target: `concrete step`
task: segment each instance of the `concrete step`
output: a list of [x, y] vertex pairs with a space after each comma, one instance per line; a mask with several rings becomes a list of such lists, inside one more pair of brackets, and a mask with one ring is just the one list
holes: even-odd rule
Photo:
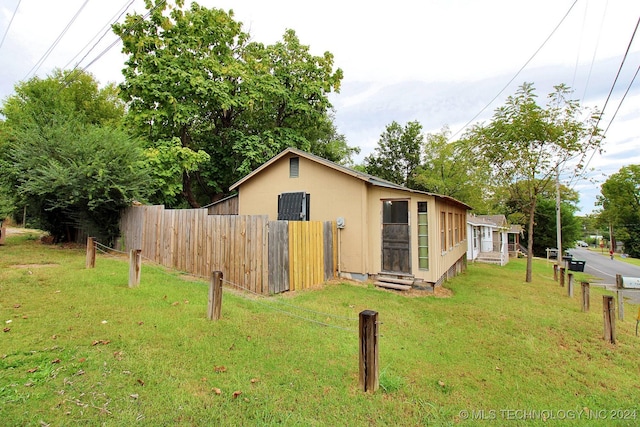
[[397, 284], [408, 285], [410, 286], [413, 285], [414, 281], [413, 277], [408, 276], [404, 276], [407, 278], [402, 278], [394, 277], [383, 275], [378, 275], [377, 277], [377, 281], [382, 282]]
[[394, 283], [379, 281], [374, 282], [375, 286], [391, 289], [405, 291], [411, 290], [412, 286], [403, 284]]

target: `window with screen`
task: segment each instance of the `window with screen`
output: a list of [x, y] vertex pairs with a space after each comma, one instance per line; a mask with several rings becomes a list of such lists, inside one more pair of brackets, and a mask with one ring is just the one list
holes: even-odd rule
[[428, 236], [428, 223], [427, 202], [418, 202], [417, 210], [418, 214], [418, 247], [419, 269], [429, 269], [429, 259]]

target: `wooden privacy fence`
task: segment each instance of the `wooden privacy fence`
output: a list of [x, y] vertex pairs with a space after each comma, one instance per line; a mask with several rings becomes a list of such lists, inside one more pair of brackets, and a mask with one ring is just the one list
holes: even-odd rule
[[221, 215], [209, 215], [206, 209], [167, 210], [162, 206], [137, 206], [126, 209], [122, 214], [120, 223], [121, 235], [118, 245], [120, 250], [142, 249], [142, 256], [164, 266], [208, 278], [213, 270], [222, 271], [225, 280], [247, 290], [264, 295], [308, 288], [334, 277], [337, 267], [336, 226], [333, 222], [268, 221], [267, 216]]

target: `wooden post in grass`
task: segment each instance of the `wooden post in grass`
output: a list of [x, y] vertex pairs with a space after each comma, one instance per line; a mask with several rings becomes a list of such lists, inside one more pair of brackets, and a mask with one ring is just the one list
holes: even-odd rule
[[621, 274], [616, 274], [616, 286], [617, 290], [616, 292], [616, 296], [618, 307], [618, 319], [622, 321], [624, 320], [624, 295], [622, 294], [623, 284], [623, 278]]
[[141, 263], [142, 259], [141, 253], [141, 249], [132, 249], [130, 252], [129, 262], [130, 260], [129, 277], [129, 286], [130, 288], [138, 286], [140, 283]]
[[223, 275], [221, 271], [213, 271], [211, 277], [208, 296], [208, 303], [207, 316], [208, 320], [219, 320], [221, 314], [222, 294], [222, 281]]
[[88, 237], [87, 239], [86, 254], [86, 266], [84, 266], [88, 269], [93, 268], [95, 268], [96, 253], [95, 240], [93, 237]]
[[6, 226], [4, 222], [0, 220], [0, 245], [4, 245], [5, 244], [6, 232]]
[[553, 265], [554, 277], [554, 281], [558, 281], [558, 265], [556, 264]]
[[582, 311], [584, 312], [588, 312], [590, 307], [589, 283], [590, 282], [583, 282], [585, 281], [581, 282], [582, 294]]
[[563, 287], [564, 287], [565, 281], [565, 269], [564, 267], [560, 267], [559, 269], [560, 275], [560, 286]]
[[359, 313], [359, 384], [363, 391], [370, 391], [375, 392], [379, 386], [379, 367], [378, 344], [378, 312], [370, 310], [365, 310]]
[[603, 310], [604, 330], [603, 339], [615, 345], [615, 307], [613, 299], [613, 296], [607, 295], [603, 295]]
[[571, 299], [573, 296], [573, 273], [568, 273], [568, 285], [567, 287], [568, 295]]
[[616, 292], [617, 303], [618, 307], [618, 318], [620, 321], [624, 321], [624, 297], [623, 290], [619, 288]]

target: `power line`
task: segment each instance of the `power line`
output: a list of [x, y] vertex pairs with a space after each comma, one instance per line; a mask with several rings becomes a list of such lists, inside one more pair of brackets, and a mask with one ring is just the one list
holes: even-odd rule
[[491, 104], [502, 94], [537, 55], [555, 33], [570, 13], [573, 8], [576, 4], [578, 0], [574, 0], [574, 1], [565, 14], [556, 26], [549, 35], [540, 46], [526, 62], [522, 66], [517, 72], [497, 94], [470, 120], [461, 128], [457, 132], [452, 135], [450, 139], [452, 139], [456, 136], [461, 132], [480, 116]]
[[595, 60], [600, 42], [603, 28], [608, 7], [608, 0], [605, 2], [605, 7], [599, 29], [596, 44], [592, 58], [583, 94], [581, 99], [581, 103], [583, 102], [586, 96], [587, 91], [595, 62]]
[[87, 4], [89, 0], [85, 0], [85, 1], [60, 34], [53, 43], [47, 50], [40, 59], [34, 66], [26, 75], [23, 80], [27, 80], [27, 79], [32, 73], [36, 73], [40, 67], [52, 52], [77, 18]]
[[110, 31], [112, 25], [119, 21], [123, 14], [131, 7], [135, 0], [127, 0], [123, 6], [112, 17], [103, 27], [64, 67], [65, 69], [90, 45], [92, 41], [96, 39], [102, 31], [102, 34], [95, 44], [87, 52], [77, 63], [74, 69], [91, 53], [102, 40]]
[[640, 65], [639, 65], [631, 81], [627, 87], [627, 88], [616, 109], [607, 127], [603, 133], [603, 137], [605, 136], [618, 113], [622, 104], [626, 97], [640, 71]]
[[[626, 50], [606, 99], [605, 103], [601, 112], [598, 116], [594, 129], [589, 138], [589, 143], [594, 136], [594, 135], [605, 112], [607, 106], [617, 82], [627, 58], [629, 52], [640, 24], [640, 17], [639, 17], [632, 34]], [[602, 136], [603, 138], [608, 130], [624, 99], [639, 72], [637, 70], [634, 76], [614, 114]], [[589, 164], [593, 159], [598, 150], [595, 149], [586, 164], [581, 170], [585, 171]], [[576, 179], [580, 179], [584, 172], [575, 176]], [[571, 186], [573, 179], [572, 179], [569, 185]]]
[[599, 124], [607, 106], [623, 67], [634, 39], [639, 25], [640, 25], [640, 17], [639, 17], [626, 50], [619, 67], [612, 85], [610, 89], [604, 104], [601, 115], [600, 114], [596, 123], [596, 129]]
[[[121, 38], [118, 38], [108, 46], [101, 52], [88, 64], [81, 69], [85, 71], [92, 65], [100, 59], [110, 50], [122, 40]], [[137, 21], [133, 27], [141, 25], [144, 20], [148, 18], [151, 14], [153, 12], [157, 9], [165, 4], [166, 0], [161, 1], [152, 8], [144, 15], [143, 15], [141, 20]]]
[[0, 48], [1, 48], [9, 31], [9, 30], [16, 15], [21, 2], [21, 0], [19, 0], [17, 5], [10, 20], [6, 30], [1, 41], [0, 42]]

